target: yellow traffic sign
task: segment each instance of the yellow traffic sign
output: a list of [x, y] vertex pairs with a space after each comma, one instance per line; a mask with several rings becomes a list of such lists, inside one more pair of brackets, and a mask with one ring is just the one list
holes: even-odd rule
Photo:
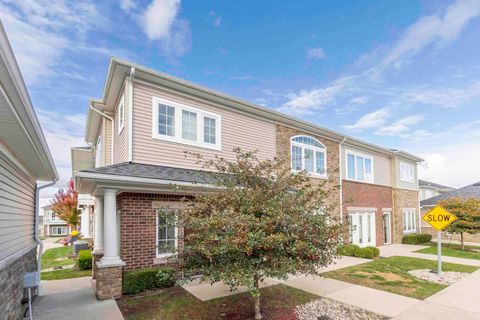
[[430, 224], [432, 227], [439, 231], [440, 231], [455, 221], [458, 218], [456, 216], [440, 206], [437, 206], [434, 208], [429, 212], [423, 216], [423, 220]]

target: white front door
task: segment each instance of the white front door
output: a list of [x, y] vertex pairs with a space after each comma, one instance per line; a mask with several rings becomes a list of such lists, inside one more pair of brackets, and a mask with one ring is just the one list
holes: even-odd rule
[[375, 212], [349, 212], [350, 232], [350, 243], [355, 244], [361, 247], [370, 246], [376, 246], [375, 227]]

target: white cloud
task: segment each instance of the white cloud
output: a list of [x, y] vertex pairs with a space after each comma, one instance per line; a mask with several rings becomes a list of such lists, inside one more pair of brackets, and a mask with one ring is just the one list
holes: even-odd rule
[[404, 94], [403, 96], [407, 101], [415, 103], [421, 103], [429, 105], [433, 105], [450, 108], [461, 107], [465, 103], [474, 98], [480, 96], [480, 82], [476, 82], [464, 88], [455, 88], [447, 87], [423, 89], [418, 89]]
[[470, 20], [480, 15], [480, 1], [476, 0], [457, 0], [444, 10], [440, 12], [420, 18], [419, 20], [408, 28], [402, 38], [393, 48], [383, 61], [384, 65], [393, 65], [397, 67], [401, 66], [405, 59], [420, 51], [430, 44], [437, 42], [451, 41], [455, 39]]
[[219, 16], [215, 18], [213, 22], [213, 26], [218, 27], [220, 26], [222, 21], [222, 17], [220, 16]]
[[353, 131], [360, 131], [371, 128], [375, 128], [381, 126], [385, 123], [387, 118], [391, 117], [391, 110], [385, 107], [364, 115], [357, 120], [354, 124], [350, 125], [344, 125], [343, 128]]
[[368, 98], [365, 96], [359, 96], [361, 97], [357, 97], [350, 99], [348, 103], [352, 105], [359, 105], [366, 104], [368, 102]]
[[127, 13], [131, 12], [132, 10], [136, 8], [136, 4], [134, 0], [121, 0], [120, 2], [120, 6], [123, 11]]
[[309, 49], [306, 54], [306, 57], [311, 60], [317, 60], [325, 58], [325, 53], [323, 49], [321, 48], [311, 48], [313, 49]]
[[[393, 136], [399, 136], [407, 134], [411, 131], [411, 126], [415, 125], [422, 121], [423, 117], [418, 115], [412, 115], [414, 116], [409, 116], [398, 120], [387, 126], [381, 127], [374, 133], [378, 135]], [[420, 132], [416, 133], [419, 134]]]
[[180, 0], [153, 0], [144, 11], [139, 20], [145, 34], [150, 41], [159, 41], [162, 53], [166, 56], [174, 58], [185, 54], [189, 52], [191, 45], [191, 33], [188, 21], [177, 17], [179, 11], [181, 2]]

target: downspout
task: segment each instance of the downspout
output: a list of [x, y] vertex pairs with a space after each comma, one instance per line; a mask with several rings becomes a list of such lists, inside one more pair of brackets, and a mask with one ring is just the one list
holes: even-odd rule
[[39, 217], [39, 210], [40, 212], [39, 203], [39, 198], [40, 190], [55, 185], [59, 178], [55, 178], [53, 181], [47, 184], [40, 186], [37, 185], [35, 192], [35, 216], [34, 223], [35, 227], [34, 238], [38, 245], [37, 271], [38, 283], [39, 284], [38, 289], [38, 295], [42, 295], [41, 278], [41, 272], [43, 249], [43, 244], [42, 240], [38, 237]]
[[133, 161], [133, 147], [132, 142], [133, 138], [133, 86], [133, 82], [135, 74], [135, 68], [131, 67], [129, 79], [129, 88], [128, 115], [128, 161], [131, 162]]
[[[115, 131], [114, 126], [114, 122], [113, 118], [109, 116], [97, 109], [93, 107], [93, 103], [91, 101], [90, 105], [90, 109], [95, 112], [99, 114], [103, 117], [111, 121], [111, 132], [112, 137], [111, 139], [112, 147], [111, 145], [112, 153], [112, 162], [113, 164], [113, 159], [114, 141]], [[105, 145], [105, 151], [106, 149], [106, 143]], [[106, 163], [105, 164], [106, 166]]]
[[346, 141], [347, 137], [345, 135], [343, 139], [339, 144], [339, 183], [340, 197], [339, 195], [340, 201], [340, 222], [343, 222], [343, 186], [342, 167], [342, 158], [343, 160], [341, 145]]

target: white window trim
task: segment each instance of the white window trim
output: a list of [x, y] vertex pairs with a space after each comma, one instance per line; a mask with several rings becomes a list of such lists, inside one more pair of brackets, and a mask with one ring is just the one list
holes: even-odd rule
[[[350, 150], [346, 149], [348, 150], [345, 150], [345, 170], [346, 174], [345, 179], [347, 180], [359, 182], [364, 183], [374, 183], [374, 160], [372, 156], [368, 155], [358, 152]], [[354, 159], [355, 165], [355, 171], [357, 167], [357, 156], [362, 157], [371, 161], [371, 178], [369, 179], [360, 180], [356, 178], [353, 179], [349, 177], [348, 155], [353, 155], [355, 160]], [[364, 165], [364, 177], [366, 177], [365, 167]], [[355, 173], [355, 177], [357, 176]]]
[[[221, 150], [222, 143], [221, 138], [221, 125], [222, 127], [221, 116], [207, 111], [169, 100], [157, 97], [152, 97], [152, 138], [161, 140], [204, 148], [216, 150]], [[158, 103], [167, 105], [175, 108], [175, 132], [174, 136], [169, 136], [158, 134]], [[193, 141], [182, 138], [182, 110], [193, 112], [197, 113], [197, 141]], [[215, 131], [216, 137], [216, 143], [214, 144], [204, 142], [204, 116], [216, 119], [216, 126]]]
[[[155, 224], [156, 232], [156, 241], [155, 246], [156, 254], [156, 258], [165, 258], [176, 255], [174, 254], [176, 253], [169, 253], [159, 254], [158, 251], [158, 246], [159, 236], [158, 232], [159, 218], [158, 210], [165, 209], [163, 208], [157, 208], [155, 209], [156, 217], [156, 226]], [[175, 251], [178, 247], [178, 228], [176, 225], [174, 229], [175, 231]], [[169, 208], [164, 208], [167, 209], [171, 209]]]
[[[410, 183], [414, 183], [415, 181], [415, 165], [414, 165], [411, 163], [400, 161], [399, 167], [400, 169], [400, 180], [403, 182]], [[406, 178], [402, 177], [402, 165], [408, 166], [412, 167], [412, 175], [411, 179]]]
[[[325, 179], [329, 178], [327, 170], [328, 166], [327, 159], [327, 150], [324, 144], [317, 139], [311, 136], [305, 135], [295, 135], [290, 138], [290, 167], [293, 173], [297, 173], [302, 170], [295, 170], [293, 166], [292, 155], [292, 146], [296, 146], [302, 148], [302, 168], [305, 168], [305, 157], [304, 153], [305, 148], [309, 149], [314, 151], [314, 168], [316, 171], [316, 151], [324, 153], [324, 174], [319, 174], [316, 172], [307, 172], [310, 177]], [[325, 148], [321, 148], [301, 143], [292, 140], [298, 137], [306, 137], [311, 138], [321, 144]]]
[[[102, 137], [99, 135], [97, 139], [97, 142], [95, 146], [95, 167], [97, 168], [102, 166], [102, 154], [103, 152]], [[100, 148], [98, 147], [100, 144]]]
[[403, 221], [406, 221], [405, 216], [406, 212], [407, 213], [411, 214], [413, 211], [413, 217], [411, 217], [412, 221], [413, 228], [411, 229], [406, 229], [406, 223], [403, 224], [403, 234], [412, 234], [417, 232], [417, 210], [414, 208], [403, 208], [402, 213], [402, 217]]
[[125, 126], [125, 106], [124, 97], [122, 94], [122, 97], [118, 105], [117, 111], [118, 115], [118, 134], [120, 134], [123, 130]]

